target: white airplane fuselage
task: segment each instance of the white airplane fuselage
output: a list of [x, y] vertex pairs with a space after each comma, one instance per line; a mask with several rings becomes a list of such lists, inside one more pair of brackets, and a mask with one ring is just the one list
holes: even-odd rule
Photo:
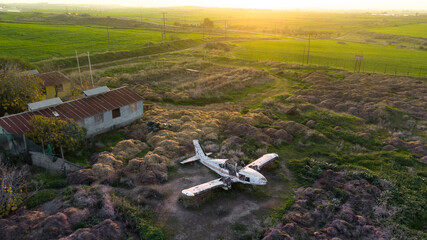
[[[222, 177], [230, 179], [233, 183], [238, 182], [245, 184], [258, 185], [263, 185], [267, 184], [267, 180], [262, 174], [255, 170], [249, 167], [245, 167], [239, 170], [235, 169], [229, 169], [225, 167], [225, 163], [227, 159], [214, 159], [207, 156], [200, 157], [200, 161], [202, 164], [218, 174]], [[232, 175], [230, 171], [234, 173]]]

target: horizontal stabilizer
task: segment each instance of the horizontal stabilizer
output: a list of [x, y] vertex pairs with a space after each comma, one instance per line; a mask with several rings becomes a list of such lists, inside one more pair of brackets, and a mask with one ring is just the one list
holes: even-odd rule
[[[180, 162], [181, 164], [185, 164], [191, 162], [193, 162], [201, 159], [196, 155], [195, 156], [188, 158]], [[211, 152], [210, 152], [205, 155], [208, 156], [212, 154]]]
[[194, 156], [189, 158], [188, 158], [180, 162], [181, 164], [185, 164], [191, 162], [196, 161], [200, 159], [198, 156]]

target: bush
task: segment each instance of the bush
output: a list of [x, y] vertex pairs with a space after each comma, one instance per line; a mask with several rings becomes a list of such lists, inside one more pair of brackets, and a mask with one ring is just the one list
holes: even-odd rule
[[139, 237], [144, 240], [159, 240], [164, 239], [164, 235], [161, 229], [153, 225], [153, 219], [154, 215], [150, 213], [150, 211], [145, 210], [138, 207], [134, 205], [126, 198], [113, 195], [113, 199], [115, 202], [115, 207], [118, 212], [125, 220], [133, 230], [135, 230]]
[[37, 192], [27, 200], [25, 204], [27, 208], [33, 208], [37, 206], [53, 199], [59, 194], [59, 191], [58, 190], [50, 189], [44, 189]]

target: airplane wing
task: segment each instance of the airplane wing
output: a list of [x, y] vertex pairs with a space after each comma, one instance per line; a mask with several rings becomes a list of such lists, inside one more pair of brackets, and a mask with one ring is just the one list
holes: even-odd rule
[[271, 161], [278, 157], [278, 154], [274, 153], [269, 153], [271, 154], [266, 154], [261, 157], [258, 159], [247, 165], [246, 167], [249, 167], [258, 171], [265, 165]]
[[226, 186], [226, 184], [221, 180], [223, 179], [219, 178], [193, 187], [183, 190], [182, 191], [183, 194], [191, 197], [200, 194], [209, 190], [224, 186]]

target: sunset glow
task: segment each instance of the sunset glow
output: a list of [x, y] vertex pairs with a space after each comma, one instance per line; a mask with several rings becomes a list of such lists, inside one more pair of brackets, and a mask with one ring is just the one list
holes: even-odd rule
[[[269, 9], [412, 9], [421, 10], [427, 8], [427, 1], [411, 0], [404, 1], [398, 0], [380, 0], [376, 1], [364, 0], [355, 1], [343, 0], [326, 0], [322, 1], [314, 0], [302, 0], [298, 1], [282, 0], [266, 0], [262, 1], [254, 0], [236, 0], [232, 1], [226, 0], [154, 0], [145, 0], [141, 1], [137, 0], [125, 0], [121, 1], [109, 0], [94, 0], [90, 1], [78, 0], [73, 1], [69, 0], [49, 0], [48, 3], [55, 4], [65, 3], [82, 4], [103, 4], [128, 6], [151, 7], [184, 6], [218, 7], [229, 8], [246, 8]], [[38, 0], [25, 0], [21, 1], [17, 0], [7, 0], [2, 3], [36, 3], [41, 2]]]

